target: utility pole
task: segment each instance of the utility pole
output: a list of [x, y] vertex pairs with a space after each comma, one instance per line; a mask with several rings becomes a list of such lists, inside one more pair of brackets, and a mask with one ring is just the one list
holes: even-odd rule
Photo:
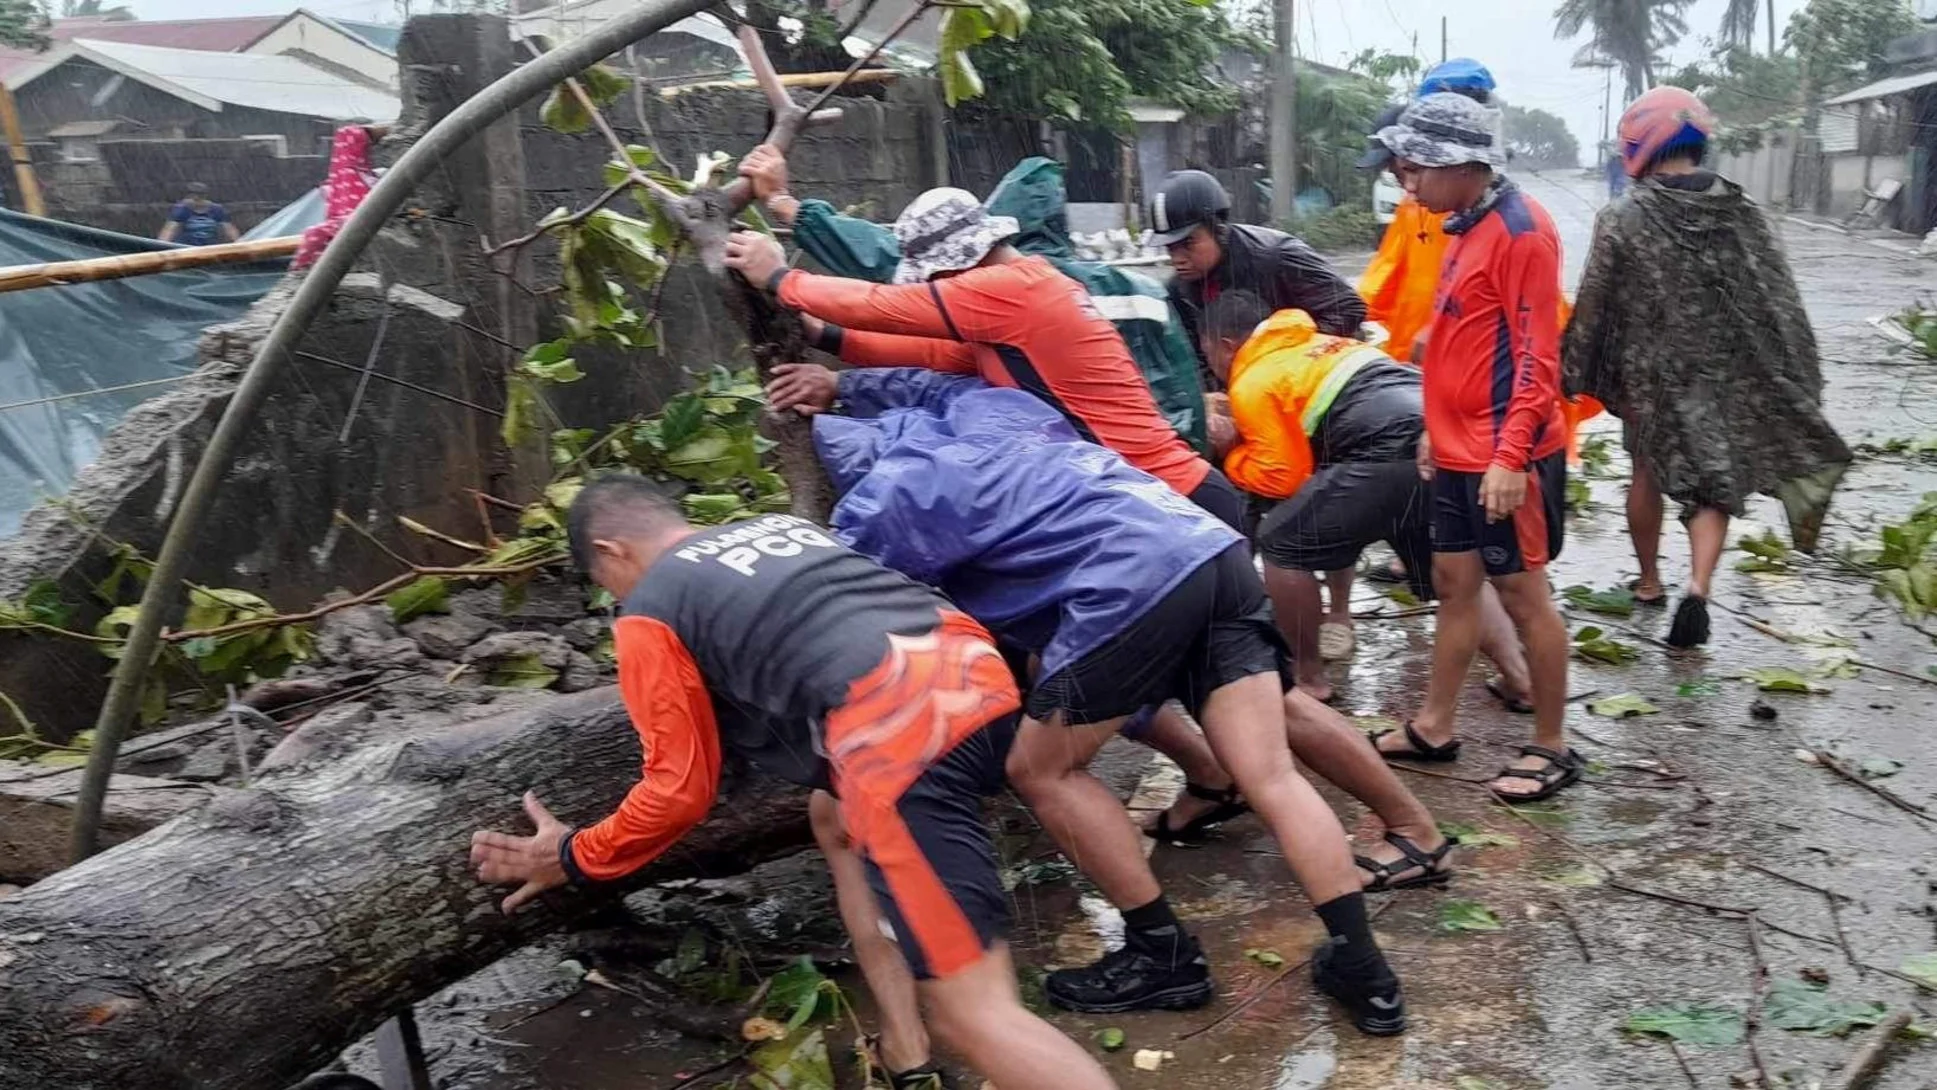
[[1444, 64], [1448, 59], [1448, 18], [1442, 15], [1441, 54], [1441, 63]]
[[26, 148], [11, 90], [0, 83], [0, 127], [3, 127], [12, 162], [21, 210], [35, 216], [46, 216], [46, 210], [29, 153]]
[[1610, 127], [1611, 121], [1611, 83], [1613, 68], [1610, 64], [1604, 67], [1604, 100], [1602, 110], [1602, 129], [1601, 146], [1604, 154], [1612, 152]]
[[1270, 160], [1272, 179], [1269, 214], [1273, 223], [1282, 223], [1292, 217], [1297, 180], [1296, 135], [1295, 0], [1274, 0], [1274, 29], [1276, 40], [1273, 56], [1273, 74], [1268, 116]]

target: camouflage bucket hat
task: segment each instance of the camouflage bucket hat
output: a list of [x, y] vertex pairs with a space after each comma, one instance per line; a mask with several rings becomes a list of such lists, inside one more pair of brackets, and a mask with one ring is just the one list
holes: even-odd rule
[[978, 265], [993, 248], [1020, 233], [1016, 218], [989, 215], [985, 207], [968, 191], [955, 188], [938, 188], [920, 195], [904, 210], [892, 228], [904, 255], [893, 276], [896, 284], [924, 283], [938, 274], [964, 270]]
[[1396, 124], [1380, 130], [1377, 137], [1396, 157], [1431, 169], [1475, 163], [1497, 168], [1505, 163], [1501, 111], [1456, 93], [1444, 92], [1424, 96], [1407, 108]]

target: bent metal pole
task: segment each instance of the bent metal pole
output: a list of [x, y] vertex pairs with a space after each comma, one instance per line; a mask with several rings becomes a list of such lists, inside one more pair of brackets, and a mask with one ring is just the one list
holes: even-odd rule
[[156, 652], [165, 613], [173, 603], [190, 552], [200, 534], [213, 494], [230, 467], [240, 437], [254, 422], [272, 384], [302, 336], [361, 253], [416, 186], [449, 155], [478, 133], [555, 85], [679, 19], [701, 12], [718, 0], [643, 0], [641, 4], [493, 82], [438, 121], [384, 173], [307, 275], [262, 342], [214, 430], [175, 511], [95, 725], [95, 737], [81, 787], [70, 843], [71, 860], [83, 860], [97, 851], [100, 813], [119, 746], [135, 713], [146, 672]]

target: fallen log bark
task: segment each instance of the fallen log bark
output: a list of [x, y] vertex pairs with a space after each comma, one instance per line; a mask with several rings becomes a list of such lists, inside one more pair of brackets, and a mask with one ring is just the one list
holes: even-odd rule
[[[510, 919], [495, 908], [503, 891], [480, 886], [468, 866], [469, 836], [476, 828], [524, 829], [519, 797], [529, 787], [567, 822], [589, 822], [612, 810], [640, 773], [639, 741], [612, 689], [602, 689], [364, 750], [314, 776], [269, 779], [68, 869], [0, 903], [0, 1090], [281, 1090], [324, 1064], [395, 1011], [480, 968], [534, 937], [608, 902], [618, 891], [562, 892]], [[736, 873], [805, 845], [804, 792], [766, 777], [747, 776], [728, 786], [709, 821], [629, 884]]]

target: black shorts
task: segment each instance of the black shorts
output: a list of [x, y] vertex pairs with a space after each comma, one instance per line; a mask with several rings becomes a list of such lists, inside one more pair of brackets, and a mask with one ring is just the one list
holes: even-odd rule
[[1140, 708], [1176, 698], [1195, 716], [1213, 691], [1256, 674], [1276, 672], [1285, 690], [1293, 686], [1288, 653], [1246, 543], [1237, 543], [1199, 567], [1132, 624], [1092, 652], [1037, 682], [1026, 697], [1026, 709], [1031, 718], [1047, 721], [1060, 712], [1066, 725], [1099, 723], [1131, 715]]
[[1434, 501], [1431, 545], [1435, 553], [1479, 552], [1488, 576], [1503, 576], [1541, 568], [1558, 557], [1564, 544], [1566, 467], [1564, 450], [1535, 460], [1525, 501], [1510, 518], [1490, 524], [1479, 495], [1483, 473], [1436, 470], [1432, 486]]
[[983, 812], [983, 800], [1006, 789], [1005, 765], [1019, 722], [1014, 712], [964, 739], [923, 773], [896, 801], [893, 820], [873, 820], [863, 858], [869, 883], [913, 975], [919, 980], [948, 976], [973, 963], [1007, 932], [1011, 920], [1008, 896], [1002, 884], [994, 842]]
[[1413, 593], [1422, 600], [1431, 600], [1432, 510], [1430, 487], [1420, 479], [1415, 461], [1333, 463], [1320, 468], [1296, 493], [1269, 511], [1258, 527], [1259, 552], [1276, 567], [1309, 573], [1353, 570], [1365, 548], [1382, 540], [1390, 545], [1404, 565]]
[[1204, 481], [1186, 497], [1194, 503], [1240, 533], [1245, 532], [1246, 510], [1245, 496], [1214, 466]]

